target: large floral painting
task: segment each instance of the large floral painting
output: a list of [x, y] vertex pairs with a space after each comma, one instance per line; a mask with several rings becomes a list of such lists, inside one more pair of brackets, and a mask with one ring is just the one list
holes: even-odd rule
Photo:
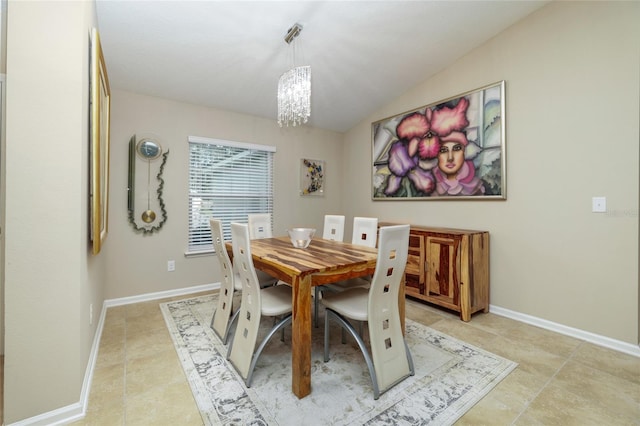
[[505, 110], [504, 97], [505, 83], [503, 81], [395, 116], [372, 123], [373, 165], [372, 196], [373, 200], [442, 199], [506, 199], [505, 152]]

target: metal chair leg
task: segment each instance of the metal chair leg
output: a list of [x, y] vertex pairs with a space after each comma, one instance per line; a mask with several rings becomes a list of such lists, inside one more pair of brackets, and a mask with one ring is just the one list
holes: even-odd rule
[[325, 335], [324, 339], [325, 343], [324, 354], [324, 361], [329, 362], [329, 352], [328, 348], [329, 344], [329, 322], [330, 318], [335, 319], [340, 325], [342, 329], [348, 331], [356, 341], [360, 350], [364, 357], [371, 377], [374, 394], [374, 399], [377, 400], [380, 395], [377, 378], [371, 357], [362, 338], [348, 320], [344, 319], [340, 314], [330, 309], [325, 309]]
[[[226, 339], [222, 342], [226, 345], [229, 340], [230, 336], [232, 333], [232, 325], [235, 324], [238, 318], [241, 309], [237, 309], [234, 313], [230, 321], [229, 321], [227, 334], [226, 335]], [[226, 358], [228, 360], [231, 352], [233, 340], [232, 339], [229, 345]]]
[[265, 347], [273, 335], [282, 329], [284, 333], [284, 327], [292, 321], [292, 315], [288, 314], [267, 334], [258, 347], [254, 353], [252, 358], [247, 377], [245, 381], [246, 386], [249, 387], [251, 386], [252, 377], [257, 361]]

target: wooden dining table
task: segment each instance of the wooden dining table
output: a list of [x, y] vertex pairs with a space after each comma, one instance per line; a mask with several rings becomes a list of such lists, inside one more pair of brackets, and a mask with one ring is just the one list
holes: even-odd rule
[[[294, 248], [289, 237], [278, 237], [251, 240], [251, 252], [255, 268], [263, 271], [291, 285], [292, 289], [292, 391], [299, 399], [311, 394], [311, 375], [312, 287], [342, 280], [370, 275], [374, 274], [377, 257], [377, 249], [335, 241], [315, 238], [307, 248]], [[404, 283], [403, 281], [399, 296], [399, 306], [403, 329], [404, 329], [405, 305]], [[227, 242], [228, 253], [232, 254], [231, 243]]]

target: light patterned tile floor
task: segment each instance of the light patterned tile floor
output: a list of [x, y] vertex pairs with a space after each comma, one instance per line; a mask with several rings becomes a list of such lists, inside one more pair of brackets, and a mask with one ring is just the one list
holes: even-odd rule
[[[461, 322], [456, 315], [411, 300], [407, 300], [407, 317], [519, 363], [514, 371], [458, 421], [458, 425], [595, 425], [640, 425], [640, 358], [628, 355], [492, 314], [476, 314], [469, 323]], [[202, 425], [201, 419], [158, 306], [167, 299], [109, 308], [107, 312], [86, 417], [73, 425]]]

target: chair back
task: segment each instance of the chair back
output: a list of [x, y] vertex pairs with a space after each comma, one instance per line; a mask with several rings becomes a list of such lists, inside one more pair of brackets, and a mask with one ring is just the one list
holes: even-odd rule
[[324, 218], [323, 239], [339, 241], [342, 242], [344, 238], [344, 233], [345, 215], [325, 215]]
[[228, 357], [242, 377], [246, 379], [249, 373], [252, 358], [255, 348], [261, 316], [261, 292], [253, 262], [250, 247], [249, 228], [247, 224], [231, 223], [231, 229], [234, 263], [237, 267], [237, 272], [242, 284], [242, 295], [237, 327], [234, 334], [229, 356]]
[[271, 218], [271, 214], [267, 213], [261, 213], [259, 214], [248, 214], [248, 219], [249, 233], [250, 239], [270, 238], [273, 236], [272, 229]]
[[371, 352], [379, 389], [386, 389], [411, 374], [411, 368], [402, 331], [398, 303], [399, 289], [403, 279], [408, 255], [409, 225], [395, 225], [380, 228], [378, 254], [376, 266], [369, 292], [368, 311], [368, 319], [371, 347]]
[[224, 243], [223, 236], [222, 225], [221, 221], [214, 219], [210, 219], [210, 227], [213, 246], [216, 253], [215, 257], [219, 265], [220, 275], [220, 289], [217, 307], [213, 317], [212, 326], [215, 333], [225, 342], [228, 334], [228, 327], [233, 305], [234, 283], [234, 271]]
[[378, 220], [377, 218], [359, 217], [354, 217], [352, 240], [352, 244], [355, 244], [375, 248], [377, 241], [377, 232]]

